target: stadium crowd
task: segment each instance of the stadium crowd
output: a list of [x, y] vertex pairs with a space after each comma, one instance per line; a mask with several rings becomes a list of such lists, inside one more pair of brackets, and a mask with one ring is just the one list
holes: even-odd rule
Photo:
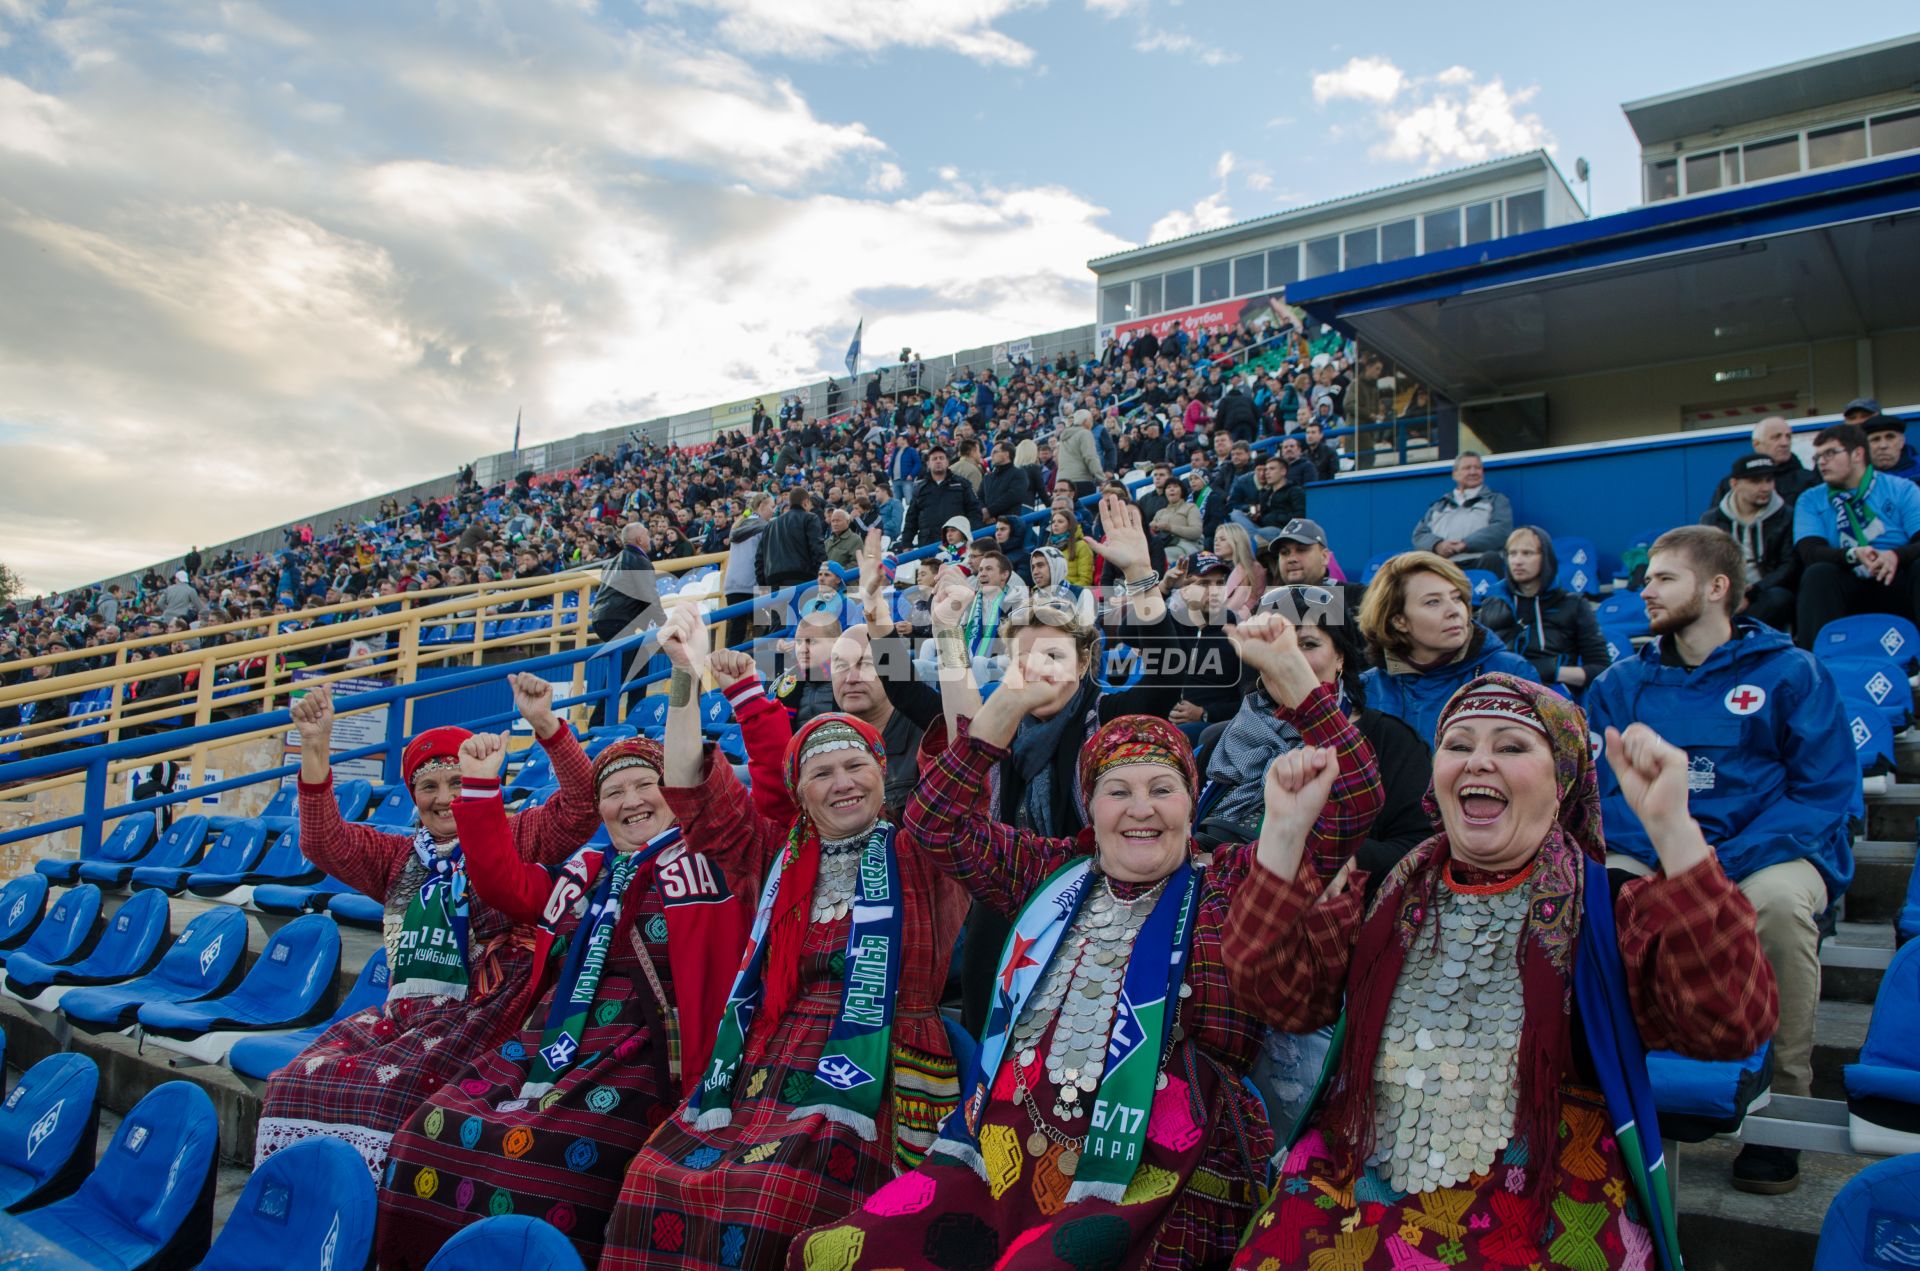
[[[1833, 676], [1804, 647], [1828, 619], [1869, 610], [1919, 618], [1920, 497], [1903, 425], [1864, 401], [1814, 439], [1815, 473], [1793, 457], [1785, 420], [1766, 420], [1697, 525], [1668, 530], [1633, 564], [1651, 641], [1610, 658], [1590, 599], [1563, 584], [1551, 531], [1521, 524], [1470, 451], [1396, 554], [1364, 578], [1312, 517], [1313, 486], [1336, 477], [1357, 374], [1352, 350], [1292, 329], [1175, 334], [931, 387], [909, 372], [835, 419], [808, 419], [793, 402], [692, 450], [630, 443], [569, 473], [426, 501], [243, 561], [190, 559], [174, 579], [38, 601], [9, 614], [10, 652], [96, 649], [117, 635], [317, 603], [606, 562], [609, 573], [720, 551], [728, 603], [795, 586], [791, 637], [758, 657], [722, 645], [691, 606], [660, 612], [645, 588], [602, 586], [591, 616], [602, 640], [654, 622], [671, 675], [664, 724], [587, 756], [532, 676], [512, 688], [560, 786], [546, 803], [510, 812], [501, 797], [505, 739], [439, 727], [411, 742], [402, 767], [422, 828], [407, 835], [344, 822], [330, 792], [327, 692], [300, 700], [302, 851], [386, 908], [387, 1005], [342, 1022], [268, 1084], [259, 1157], [320, 1134], [347, 1140], [381, 1181], [380, 1266], [420, 1268], [452, 1233], [498, 1206], [547, 1217], [602, 1267], [1296, 1266], [1327, 1250], [1348, 1264], [1640, 1265], [1669, 1239], [1672, 1200], [1635, 1128], [1648, 1048], [1734, 1061], [1771, 1042], [1777, 1092], [1809, 1094], [1820, 921], [1850, 884], [1860, 776]], [[1736, 1187], [1778, 1193], [1797, 1184], [1796, 1153], [1748, 1145], [1732, 1167]], [[699, 688], [721, 689], [746, 746], [745, 780], [702, 734]]]

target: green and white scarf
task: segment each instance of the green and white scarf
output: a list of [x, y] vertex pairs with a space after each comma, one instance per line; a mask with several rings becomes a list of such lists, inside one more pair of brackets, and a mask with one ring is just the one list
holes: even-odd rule
[[444, 855], [437, 850], [432, 836], [424, 828], [414, 835], [413, 850], [428, 874], [408, 904], [392, 954], [388, 1000], [442, 996], [464, 1001], [469, 983], [467, 956], [469, 900], [462, 853], [457, 843]]

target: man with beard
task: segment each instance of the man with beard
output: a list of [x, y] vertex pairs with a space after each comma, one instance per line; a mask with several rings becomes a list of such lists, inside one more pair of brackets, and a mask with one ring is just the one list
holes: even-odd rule
[[[1596, 741], [1637, 721], [1646, 723], [1688, 755], [1688, 811], [1713, 847], [1718, 863], [1756, 909], [1760, 939], [1779, 986], [1779, 1025], [1773, 1041], [1776, 1093], [1810, 1095], [1814, 1012], [1821, 993], [1817, 919], [1845, 892], [1853, 874], [1849, 817], [1862, 814], [1859, 772], [1838, 691], [1824, 666], [1777, 631], [1739, 613], [1747, 569], [1742, 549], [1725, 530], [1689, 525], [1664, 533], [1652, 546], [1643, 598], [1656, 640], [1597, 677], [1584, 701]], [[1608, 867], [1643, 876], [1659, 867], [1648, 829], [1631, 810], [1611, 765], [1599, 766]], [[1733, 1162], [1733, 1185], [1743, 1191], [1780, 1195], [1798, 1185], [1797, 1151], [1748, 1144]]]
[[1795, 607], [1794, 585], [1800, 572], [1800, 561], [1794, 550], [1792, 527], [1794, 509], [1775, 491], [1773, 463], [1763, 455], [1746, 454], [1734, 462], [1728, 493], [1701, 517], [1701, 524], [1713, 526], [1732, 534], [1741, 547], [1747, 568], [1743, 586], [1749, 616], [1783, 630], [1793, 619]]
[[896, 710], [885, 691], [870, 643], [866, 625], [854, 626], [832, 644], [830, 668], [833, 704], [840, 711], [865, 721], [880, 733], [887, 759], [883, 800], [891, 818], [898, 820], [919, 778], [915, 759], [924, 730], [905, 714]]
[[1267, 567], [1270, 585], [1324, 587], [1341, 601], [1342, 609], [1335, 617], [1340, 621], [1357, 620], [1364, 587], [1335, 580], [1331, 575], [1331, 555], [1324, 529], [1315, 521], [1302, 517], [1288, 521], [1268, 546], [1262, 548], [1260, 554]]

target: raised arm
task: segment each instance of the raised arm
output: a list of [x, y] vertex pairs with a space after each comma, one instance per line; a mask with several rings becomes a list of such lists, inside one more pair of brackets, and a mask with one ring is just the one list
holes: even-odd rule
[[943, 569], [937, 579], [930, 608], [937, 659], [942, 712], [949, 737], [958, 737], [960, 721], [975, 718], [982, 708], [982, 699], [972, 673], [972, 663], [963, 629], [964, 618], [974, 598], [975, 588], [959, 571], [950, 566]]
[[572, 733], [552, 710], [553, 688], [545, 679], [527, 672], [508, 676], [516, 707], [549, 757], [559, 788], [557, 793], [540, 807], [516, 814], [510, 820], [518, 856], [545, 866], [564, 860], [594, 835], [601, 825], [590, 761]]
[[477, 734], [463, 743], [460, 751], [461, 791], [453, 809], [468, 878], [480, 900], [518, 923], [539, 921], [552, 891], [553, 877], [544, 866], [520, 859], [501, 797], [500, 773], [507, 751], [506, 738], [493, 734]]
[[329, 757], [334, 716], [330, 687], [323, 684], [308, 690], [289, 710], [301, 736], [301, 764], [297, 792], [302, 854], [329, 874], [375, 900], [384, 902], [395, 873], [411, 848], [409, 836], [380, 831], [368, 825], [349, 824], [341, 816], [332, 786]]

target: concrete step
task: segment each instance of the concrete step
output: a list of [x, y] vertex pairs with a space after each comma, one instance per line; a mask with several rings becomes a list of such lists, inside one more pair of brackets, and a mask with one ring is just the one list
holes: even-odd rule
[[1920, 783], [1898, 782], [1885, 791], [1867, 799], [1867, 837], [1876, 840], [1890, 840], [1912, 843], [1915, 839], [1916, 824], [1920, 822]]
[[1735, 1140], [1723, 1138], [1679, 1146], [1678, 1210], [1681, 1251], [1688, 1271], [1752, 1271], [1756, 1268], [1811, 1268], [1821, 1225], [1830, 1203], [1844, 1184], [1872, 1161], [1866, 1157], [1801, 1153], [1799, 1188], [1784, 1196], [1752, 1195], [1735, 1190], [1730, 1183], [1732, 1163], [1742, 1144]]
[[1836, 933], [1823, 943], [1821, 949], [1822, 974], [1821, 993], [1823, 999], [1871, 1004], [1875, 998], [1888, 961], [1894, 950], [1894, 929], [1886, 922], [1862, 922], [1849, 920], [1838, 923]]
[[1856, 1061], [1873, 1011], [1870, 1004], [1823, 999], [1817, 1006], [1812, 1061], [1814, 1098], [1842, 1100], [1846, 1098], [1842, 1074], [1845, 1065]]

